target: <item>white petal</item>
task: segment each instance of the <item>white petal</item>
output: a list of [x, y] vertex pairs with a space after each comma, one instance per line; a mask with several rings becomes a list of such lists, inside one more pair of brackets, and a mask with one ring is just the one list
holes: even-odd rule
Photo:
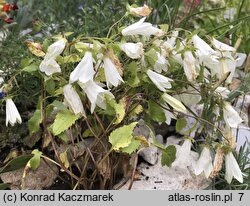
[[9, 122], [13, 127], [16, 122], [17, 122], [21, 124], [22, 122], [21, 116], [20, 115], [14, 103], [11, 98], [10, 100], [9, 97], [6, 101], [6, 125], [7, 127]]
[[225, 178], [230, 185], [231, 182], [233, 177], [234, 177], [241, 183], [243, 183], [243, 178], [242, 173], [237, 162], [232, 153], [233, 152], [228, 152], [230, 153], [226, 154], [225, 159], [225, 163], [226, 169]]
[[195, 61], [196, 61], [191, 51], [186, 51], [184, 54], [183, 66], [184, 70], [185, 73], [188, 80], [191, 81], [195, 80], [197, 76], [196, 69], [196, 65]]
[[204, 171], [206, 177], [208, 178], [213, 169], [212, 160], [210, 153], [210, 150], [208, 148], [204, 147], [196, 164], [195, 170], [195, 174], [198, 175], [202, 173]]
[[165, 89], [169, 89], [171, 88], [171, 84], [170, 81], [172, 81], [172, 80], [162, 75], [152, 71], [152, 70], [148, 69], [150, 70], [147, 70], [147, 74], [151, 80], [155, 85], [158, 89], [164, 92], [167, 90]]
[[229, 127], [233, 128], [237, 128], [239, 124], [243, 121], [239, 115], [234, 109], [228, 102], [225, 102], [223, 109], [223, 114], [224, 120]]
[[142, 54], [143, 56], [143, 44], [140, 42], [136, 43], [125, 43], [121, 45], [121, 49], [125, 52], [127, 56], [133, 59], [136, 59], [141, 58]]
[[208, 44], [197, 35], [194, 35], [192, 38], [192, 40], [194, 44], [194, 46], [198, 49], [197, 51], [197, 55], [200, 57], [205, 55], [205, 56], [217, 53], [208, 45]]
[[[170, 125], [171, 121], [171, 119], [176, 119], [175, 115], [171, 112], [168, 110], [165, 109], [163, 110], [165, 115], [166, 121], [164, 122], [168, 125]], [[163, 105], [163, 107], [168, 108], [170, 108], [166, 105], [167, 104]]]
[[79, 96], [72, 86], [73, 85], [67, 84], [63, 89], [64, 97], [66, 101], [66, 103], [69, 107], [74, 113], [75, 114], [79, 114], [80, 112], [83, 116], [87, 117], [86, 116], [83, 106], [82, 102]]
[[105, 108], [106, 106], [106, 104], [104, 100], [104, 96], [102, 96], [106, 94], [108, 95], [112, 98], [114, 98], [113, 94], [107, 90], [105, 90], [96, 83], [93, 81], [89, 81], [85, 83], [78, 82], [78, 83], [86, 94], [88, 98], [91, 103], [91, 112], [92, 114], [96, 106], [97, 105], [102, 108]]
[[79, 80], [80, 82], [85, 83], [90, 80], [94, 80], [93, 79], [95, 73], [93, 63], [94, 60], [93, 59], [91, 52], [89, 52], [87, 51], [84, 56], [80, 62], [76, 67], [72, 73], [71, 71], [70, 78], [69, 82], [72, 83]]
[[147, 22], [144, 22], [146, 18], [147, 17], [144, 17], [137, 22], [129, 26], [122, 30], [122, 34], [123, 36], [132, 35], [142, 35], [146, 36], [155, 35], [160, 36], [164, 34], [164, 32], [162, 30], [152, 26], [152, 24]]
[[104, 65], [104, 70], [106, 81], [108, 88], [111, 84], [112, 85], [116, 87], [122, 82], [124, 82], [119, 73], [116, 67], [109, 58], [105, 57], [104, 57], [103, 61]]
[[61, 72], [61, 69], [58, 63], [53, 59], [47, 59], [49, 60], [44, 59], [41, 63], [39, 67], [39, 68], [41, 72], [45, 72], [45, 74], [49, 76], [55, 73], [57, 73]]
[[177, 166], [181, 168], [185, 168], [186, 166], [187, 161], [189, 157], [191, 151], [191, 147], [192, 145], [191, 140], [187, 139], [186, 139], [180, 148], [177, 149], [176, 158], [174, 162], [173, 161], [172, 166]]
[[66, 44], [66, 40], [65, 39], [61, 39], [57, 41], [48, 47], [47, 52], [44, 58], [44, 59], [48, 59], [47, 60], [52, 58], [53, 59], [54, 59], [62, 53], [64, 49]]
[[162, 96], [163, 100], [170, 105], [176, 110], [183, 113], [186, 113], [187, 111], [184, 105], [179, 101], [166, 93], [165, 92]]
[[221, 95], [222, 98], [226, 99], [228, 96], [230, 92], [226, 87], [217, 87], [215, 91], [216, 92], [220, 95]]
[[161, 70], [166, 71], [167, 71], [169, 63], [165, 58], [166, 57], [164, 57], [158, 52], [156, 52], [157, 56], [157, 61], [155, 62], [154, 69], [155, 71], [160, 73], [163, 71]]
[[214, 38], [213, 37], [212, 42], [213, 46], [217, 49], [221, 51], [228, 51], [235, 52], [235, 48], [228, 45], [219, 41]]

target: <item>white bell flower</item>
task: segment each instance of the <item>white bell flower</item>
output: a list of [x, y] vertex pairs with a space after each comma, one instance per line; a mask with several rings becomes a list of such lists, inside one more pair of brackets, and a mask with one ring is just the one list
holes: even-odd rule
[[122, 30], [122, 34], [123, 36], [136, 35], [141, 35], [149, 37], [151, 35], [161, 36], [164, 35], [164, 32], [160, 29], [153, 26], [152, 25], [151, 23], [145, 22], [146, 17], [144, 17], [137, 22], [129, 26]]
[[[163, 110], [165, 115], [166, 121], [164, 122], [168, 125], [170, 125], [172, 119], [176, 119], [175, 115], [171, 112], [168, 110], [170, 110], [167, 104], [163, 104], [162, 106], [164, 107]], [[165, 108], [167, 109], [164, 109]]]
[[175, 161], [172, 164], [173, 167], [176, 167], [177, 166], [181, 168], [186, 168], [189, 157], [190, 156], [192, 143], [190, 139], [185, 139], [185, 140], [181, 147], [177, 148], [176, 157]]
[[212, 160], [211, 156], [210, 151], [207, 147], [204, 147], [197, 162], [196, 163], [194, 169], [194, 173], [197, 175], [201, 174], [204, 170], [204, 173], [206, 177], [206, 178], [210, 178], [209, 177], [213, 169]]
[[213, 38], [211, 42], [212, 42], [213, 45], [216, 49], [221, 51], [222, 52], [226, 51], [235, 52], [236, 50], [235, 48], [228, 45], [219, 41], [214, 38]]
[[106, 81], [107, 85], [107, 87], [111, 87], [109, 86], [112, 85], [116, 87], [122, 82], [124, 82], [118, 71], [116, 67], [113, 63], [110, 58], [106, 57], [104, 57], [103, 60], [103, 64], [105, 76]]
[[147, 74], [150, 79], [155, 85], [158, 89], [164, 92], [167, 90], [165, 89], [170, 89], [172, 87], [170, 82], [172, 81], [171, 79], [164, 76], [153, 71], [149, 69], [148, 71], [147, 69]]
[[228, 96], [230, 93], [230, 91], [225, 87], [217, 87], [215, 91], [217, 93], [224, 99], [228, 98]]
[[20, 115], [12, 99], [8, 98], [7, 100], [6, 98], [6, 125], [7, 127], [9, 122], [10, 123], [12, 127], [17, 121], [20, 125], [22, 122], [22, 120]]
[[197, 47], [197, 56], [201, 57], [204, 56], [208, 56], [216, 53], [208, 44], [197, 35], [195, 35], [192, 37], [192, 41], [195, 47], [196, 49]]
[[91, 112], [92, 114], [94, 110], [96, 106], [96, 105], [103, 109], [106, 109], [105, 95], [109, 95], [112, 98], [114, 98], [113, 94], [107, 90], [105, 90], [100, 86], [96, 83], [93, 81], [91, 80], [87, 82], [83, 84], [84, 83], [78, 82], [78, 83], [86, 94], [91, 104]]
[[125, 43], [121, 45], [121, 49], [126, 53], [126, 55], [132, 59], [137, 59], [142, 57], [144, 51], [143, 50], [143, 44], [140, 42], [136, 43]]
[[41, 63], [39, 67], [39, 68], [41, 72], [45, 72], [45, 74], [49, 76], [55, 73], [61, 72], [61, 69], [59, 65], [56, 61], [55, 59], [62, 53], [66, 45], [66, 40], [64, 39], [63, 39], [56, 41], [56, 42], [49, 46], [46, 54], [43, 61]]
[[49, 59], [47, 60], [43, 60], [40, 65], [39, 67], [41, 72], [43, 72], [48, 76], [49, 76], [55, 73], [60, 73], [61, 71], [60, 65], [56, 62], [57, 61], [53, 59]]
[[237, 162], [232, 153], [233, 152], [229, 152], [229, 153], [225, 155], [225, 178], [230, 185], [231, 182], [233, 177], [237, 179], [240, 183], [243, 183], [243, 178], [242, 173]]
[[196, 68], [196, 60], [193, 55], [191, 51], [188, 51], [184, 52], [183, 66], [184, 70], [186, 76], [189, 81], [194, 81], [196, 78], [198, 74], [197, 75]]
[[159, 73], [161, 73], [163, 71], [167, 71], [168, 69], [169, 63], [167, 59], [162, 55], [158, 52], [156, 52], [157, 56], [157, 59], [154, 66], [154, 70]]
[[65, 39], [61, 39], [57, 41], [48, 47], [46, 54], [44, 58], [44, 59], [48, 60], [46, 59], [52, 59], [50, 58], [54, 59], [62, 53], [66, 45], [66, 41]]
[[239, 115], [235, 110], [230, 104], [231, 103], [225, 102], [223, 108], [223, 117], [226, 124], [228, 126], [232, 128], [237, 128], [241, 122], [243, 122], [242, 118]]
[[94, 66], [93, 67], [94, 60], [92, 56], [92, 53], [87, 51], [84, 56], [80, 62], [72, 72], [71, 71], [69, 82], [72, 83], [76, 81], [81, 81], [79, 82], [85, 83], [90, 80], [94, 80], [93, 79], [95, 73]]
[[63, 87], [63, 92], [66, 104], [68, 105], [71, 111], [73, 111], [74, 114], [82, 114], [85, 118], [86, 116], [83, 106], [82, 102], [79, 96], [72, 86], [71, 84], [68, 84]]
[[165, 92], [162, 96], [162, 99], [171, 106], [174, 107], [172, 108], [179, 112], [186, 113], [187, 111], [184, 105], [178, 100], [171, 96], [166, 93]]

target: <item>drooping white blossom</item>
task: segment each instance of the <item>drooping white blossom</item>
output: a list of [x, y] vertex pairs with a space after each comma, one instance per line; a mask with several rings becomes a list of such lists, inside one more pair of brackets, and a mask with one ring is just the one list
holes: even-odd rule
[[232, 106], [228, 102], [224, 102], [223, 111], [223, 117], [225, 122], [227, 126], [233, 128], [237, 128], [242, 121], [243, 121], [242, 119]]
[[152, 24], [148, 22], [144, 22], [146, 18], [147, 17], [144, 17], [137, 22], [127, 27], [122, 30], [122, 34], [123, 36], [136, 35], [151, 36], [151, 35], [160, 36], [164, 35], [164, 32], [160, 29], [156, 27], [155, 28]]
[[103, 64], [105, 76], [106, 82], [108, 87], [110, 87], [110, 85], [112, 85], [116, 87], [122, 82], [124, 82], [117, 69], [113, 62], [112, 62], [110, 58], [106, 57], [104, 57], [103, 60]]
[[79, 96], [72, 86], [71, 84], [68, 84], [64, 86], [63, 89], [64, 98], [66, 103], [69, 107], [71, 111], [73, 111], [74, 114], [82, 114], [85, 118], [86, 116], [83, 106], [82, 102]]
[[233, 178], [233, 177], [239, 181], [241, 183], [243, 183], [243, 178], [242, 173], [236, 160], [232, 153], [233, 152], [229, 152], [229, 153], [225, 155], [225, 178], [229, 184], [230, 184]]
[[107, 90], [105, 90], [95, 82], [91, 80], [87, 82], [83, 84], [84, 83], [78, 82], [78, 83], [86, 94], [91, 104], [91, 112], [92, 114], [94, 110], [96, 106], [96, 105], [103, 109], [106, 109], [105, 95], [107, 95], [112, 98], [114, 98], [113, 94]]
[[191, 51], [187, 51], [185, 52], [184, 53], [183, 65], [184, 71], [186, 76], [189, 81], [194, 81], [196, 78], [198, 74], [197, 75], [196, 68], [196, 60]]
[[121, 45], [121, 49], [126, 53], [126, 55], [132, 59], [137, 59], [142, 57], [144, 51], [143, 50], [143, 44], [140, 42], [136, 43], [125, 43]]
[[163, 71], [167, 71], [169, 64], [168, 60], [162, 55], [158, 52], [156, 52], [157, 56], [157, 59], [154, 66], [154, 71], [159, 72], [157, 73], [161, 73]]
[[204, 147], [197, 162], [196, 163], [194, 169], [195, 174], [198, 175], [202, 173], [203, 171], [207, 179], [209, 177], [213, 169], [212, 160], [211, 156], [210, 151], [207, 147]]
[[20, 125], [22, 122], [22, 120], [20, 115], [12, 99], [8, 98], [6, 100], [6, 125], [7, 127], [9, 122], [10, 123], [12, 127], [17, 121]]
[[158, 89], [164, 92], [167, 90], [165, 89], [170, 89], [172, 87], [170, 82], [172, 81], [172, 80], [164, 76], [153, 71], [149, 69], [148, 71], [147, 69], [147, 74], [150, 79], [155, 85]]
[[172, 164], [173, 167], [176, 167], [177, 166], [181, 168], [185, 168], [187, 166], [187, 162], [190, 155], [192, 143], [190, 139], [185, 139], [185, 140], [181, 147], [177, 148], [176, 158], [174, 162]]
[[85, 83], [90, 80], [94, 80], [93, 79], [95, 73], [94, 66], [93, 67], [94, 60], [92, 56], [92, 53], [87, 51], [84, 56], [80, 62], [72, 72], [71, 71], [69, 82], [72, 83], [76, 81], [81, 81], [79, 82]]
[[52, 74], [61, 72], [61, 70], [60, 65], [56, 62], [57, 61], [53, 59], [49, 59], [45, 61], [45, 60], [42, 61], [39, 67], [41, 72], [43, 72], [48, 76], [52, 75]]
[[45, 55], [44, 59], [41, 63], [39, 67], [40, 71], [45, 73], [45, 74], [49, 76], [55, 73], [57, 73], [61, 72], [61, 69], [59, 65], [56, 61], [56, 59], [63, 51], [66, 45], [66, 40], [64, 39], [62, 39], [57, 41], [48, 47], [47, 53]]

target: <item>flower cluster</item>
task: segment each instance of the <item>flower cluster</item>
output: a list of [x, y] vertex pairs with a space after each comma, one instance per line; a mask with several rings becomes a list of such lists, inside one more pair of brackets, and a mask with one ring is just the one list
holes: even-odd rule
[[[56, 94], [52, 94], [49, 98], [59, 100], [64, 99], [64, 105], [76, 116], [85, 120], [98, 114], [103, 115], [108, 108], [112, 104], [121, 124], [125, 118], [127, 123], [132, 119], [124, 116], [133, 102], [132, 97], [140, 99], [133, 109], [136, 110], [137, 106], [145, 107], [144, 115], [148, 115], [154, 122], [170, 124], [172, 119], [185, 119], [189, 116], [193, 116], [197, 121], [186, 130], [180, 131], [186, 138], [182, 146], [178, 148], [176, 158], [172, 166], [184, 166], [191, 151], [192, 143], [195, 139], [195, 131], [200, 130], [199, 135], [203, 132], [207, 135], [202, 139], [203, 145], [200, 156], [194, 167], [194, 173], [198, 175], [204, 172], [205, 176], [209, 178], [218, 172], [225, 156], [226, 173], [225, 178], [230, 184], [234, 176], [241, 183], [243, 179], [241, 172], [232, 152], [235, 146], [235, 137], [233, 130], [243, 121], [240, 116], [227, 100], [230, 91], [226, 87], [233, 79], [237, 64], [236, 52], [235, 48], [210, 37], [205, 41], [197, 35], [178, 29], [167, 31], [146, 21], [146, 17], [152, 10], [144, 4], [144, 7], [129, 8], [129, 13], [134, 16], [143, 18], [128, 26], [117, 30], [121, 32], [113, 38], [85, 38], [81, 36], [69, 43], [65, 36], [61, 36], [42, 53], [32, 53], [38, 57], [39, 69], [38, 73], [42, 76], [45, 82], [49, 79], [58, 82]], [[21, 123], [21, 118], [12, 100], [6, 96], [6, 126], [9, 122], [12, 126], [17, 122]], [[215, 151], [220, 151], [220, 155], [215, 155], [214, 161], [211, 154]], [[129, 111], [138, 115], [141, 111]], [[112, 120], [108, 127], [116, 122]], [[185, 85], [178, 86], [179, 82]], [[40, 45], [33, 42], [32, 45]], [[209, 113], [208, 117], [203, 117]]]

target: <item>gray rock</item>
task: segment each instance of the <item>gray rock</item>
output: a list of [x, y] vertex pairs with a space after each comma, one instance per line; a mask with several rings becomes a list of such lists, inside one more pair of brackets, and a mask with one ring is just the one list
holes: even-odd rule
[[[138, 171], [142, 174], [140, 180], [133, 182], [132, 190], [196, 190], [208, 188], [212, 181], [208, 179], [202, 174], [198, 176], [194, 175], [192, 168], [192, 164], [198, 159], [198, 154], [192, 151], [189, 159], [188, 159], [186, 168], [173, 167], [161, 166], [160, 158], [156, 165], [150, 166], [145, 163], [141, 163], [138, 167]], [[120, 189], [123, 190], [128, 189], [129, 181]], [[177, 147], [178, 149], [178, 144]]]
[[155, 165], [158, 159], [158, 149], [154, 146], [150, 146], [146, 148], [139, 152], [139, 154], [144, 160], [152, 165]]
[[[42, 158], [41, 161], [40, 165], [36, 170], [28, 169], [25, 180], [25, 189], [34, 190], [39, 190], [50, 187], [54, 182], [57, 177], [59, 171], [57, 166], [47, 161], [46, 163]], [[21, 189], [22, 178], [24, 170], [24, 168], [21, 168], [21, 169], [9, 172], [4, 173], [0, 175], [1, 178], [4, 183], [9, 183], [12, 190], [17, 190]]]
[[155, 139], [156, 139], [158, 143], [163, 144], [164, 144], [163, 136], [161, 134], [157, 134], [155, 137]]

